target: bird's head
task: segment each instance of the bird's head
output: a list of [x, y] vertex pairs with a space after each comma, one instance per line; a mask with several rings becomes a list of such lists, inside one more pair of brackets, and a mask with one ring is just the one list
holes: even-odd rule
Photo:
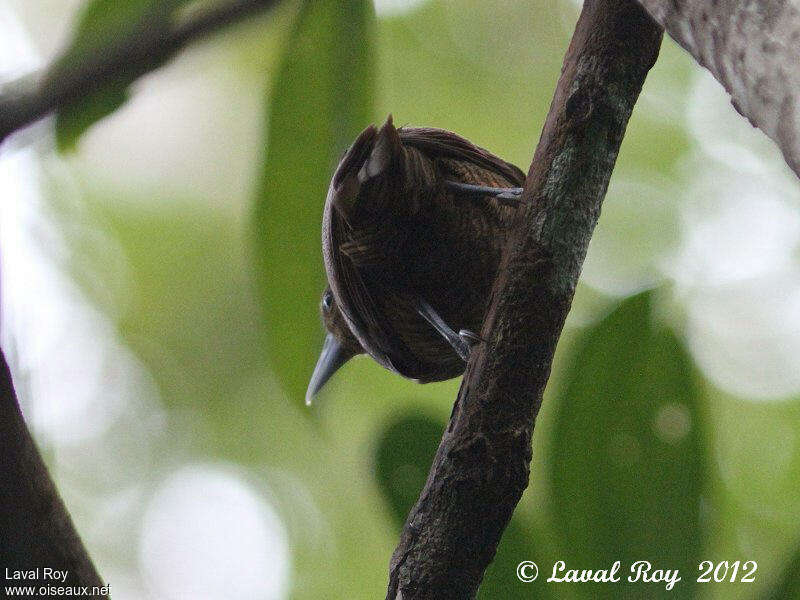
[[320, 305], [321, 316], [327, 333], [324, 344], [308, 386], [305, 401], [310, 405], [314, 397], [335, 372], [346, 362], [355, 355], [365, 352], [350, 330], [337, 304], [329, 285], [323, 293]]

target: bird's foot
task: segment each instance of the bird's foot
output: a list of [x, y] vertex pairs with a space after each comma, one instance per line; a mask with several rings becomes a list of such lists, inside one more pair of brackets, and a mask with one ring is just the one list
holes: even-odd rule
[[449, 180], [444, 181], [446, 187], [458, 193], [470, 197], [490, 197], [506, 205], [515, 207], [518, 206], [522, 193], [523, 188], [511, 187], [495, 187], [471, 184]]
[[459, 338], [467, 345], [470, 349], [480, 343], [485, 343], [485, 340], [473, 331], [465, 329], [461, 329], [458, 333]]

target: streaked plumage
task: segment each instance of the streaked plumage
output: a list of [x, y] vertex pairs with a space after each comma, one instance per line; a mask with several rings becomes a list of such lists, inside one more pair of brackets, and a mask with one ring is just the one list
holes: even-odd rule
[[[525, 176], [519, 169], [453, 133], [435, 128], [394, 128], [390, 117], [379, 131], [373, 125], [364, 130], [343, 157], [333, 177], [324, 208], [323, 227], [323, 253], [329, 285], [322, 306], [323, 321], [347, 358], [364, 350], [385, 367], [421, 382], [444, 380], [463, 373], [464, 361], [447, 341], [417, 311], [419, 298], [429, 303], [452, 329], [479, 331], [515, 208], [491, 195], [465, 194], [448, 186], [447, 181], [501, 188], [521, 186]], [[315, 392], [314, 380], [318, 379], [316, 370], [309, 393]]]

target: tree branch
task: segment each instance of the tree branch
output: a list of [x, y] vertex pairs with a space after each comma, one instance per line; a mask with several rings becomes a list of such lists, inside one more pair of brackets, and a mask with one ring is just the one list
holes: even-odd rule
[[730, 94], [733, 106], [754, 125], [776, 142], [781, 149], [788, 165], [800, 176], [800, 46], [800, 8], [797, 3], [784, 0], [730, 0], [723, 2], [700, 0], [639, 0], [641, 5], [666, 29], [670, 36], [694, 57], [700, 65], [706, 67]]
[[38, 580], [23, 582], [32, 585], [44, 585], [48, 583], [41, 576], [44, 567], [68, 571], [66, 581], [60, 585], [102, 587], [102, 582], [85, 549], [28, 431], [19, 408], [9, 369], [2, 351], [0, 351], [0, 508], [0, 565], [9, 571], [39, 569]]
[[137, 78], [163, 63], [191, 42], [206, 36], [275, 4], [277, 0], [230, 0], [165, 29], [157, 27], [145, 28], [122, 40], [116, 45], [96, 54], [93, 59], [65, 66], [57, 61], [43, 74], [33, 75], [5, 85], [0, 96], [0, 142], [11, 133], [77, 101], [117, 80]]
[[525, 185], [522, 204], [480, 336], [488, 342], [475, 346], [450, 419], [420, 498], [410, 513], [391, 561], [387, 600], [435, 599], [440, 600], [473, 598], [514, 509], [528, 483], [532, 433], [556, 347], [629, 117], [647, 72], [657, 57], [662, 31], [634, 0], [586, 0], [564, 63], [557, 89]]

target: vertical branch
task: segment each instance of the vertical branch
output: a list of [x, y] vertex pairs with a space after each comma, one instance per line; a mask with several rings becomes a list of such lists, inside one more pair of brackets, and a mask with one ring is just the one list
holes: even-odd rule
[[53, 483], [22, 417], [4, 354], [0, 350], [0, 570], [0, 577], [5, 578], [6, 571], [39, 569], [39, 580], [21, 582], [5, 581], [5, 584], [53, 584], [41, 578], [42, 568], [68, 570], [66, 581], [59, 585], [99, 587], [103, 585], [73, 525], [70, 517]]
[[420, 498], [410, 513], [391, 561], [387, 600], [438, 599], [473, 599], [514, 509], [528, 483], [532, 433], [556, 347], [631, 111], [648, 71], [657, 57], [662, 31], [634, 0], [586, 0], [565, 60], [558, 86], [525, 185], [522, 204], [498, 280], [494, 287], [481, 337], [488, 341], [474, 348], [450, 419]]

